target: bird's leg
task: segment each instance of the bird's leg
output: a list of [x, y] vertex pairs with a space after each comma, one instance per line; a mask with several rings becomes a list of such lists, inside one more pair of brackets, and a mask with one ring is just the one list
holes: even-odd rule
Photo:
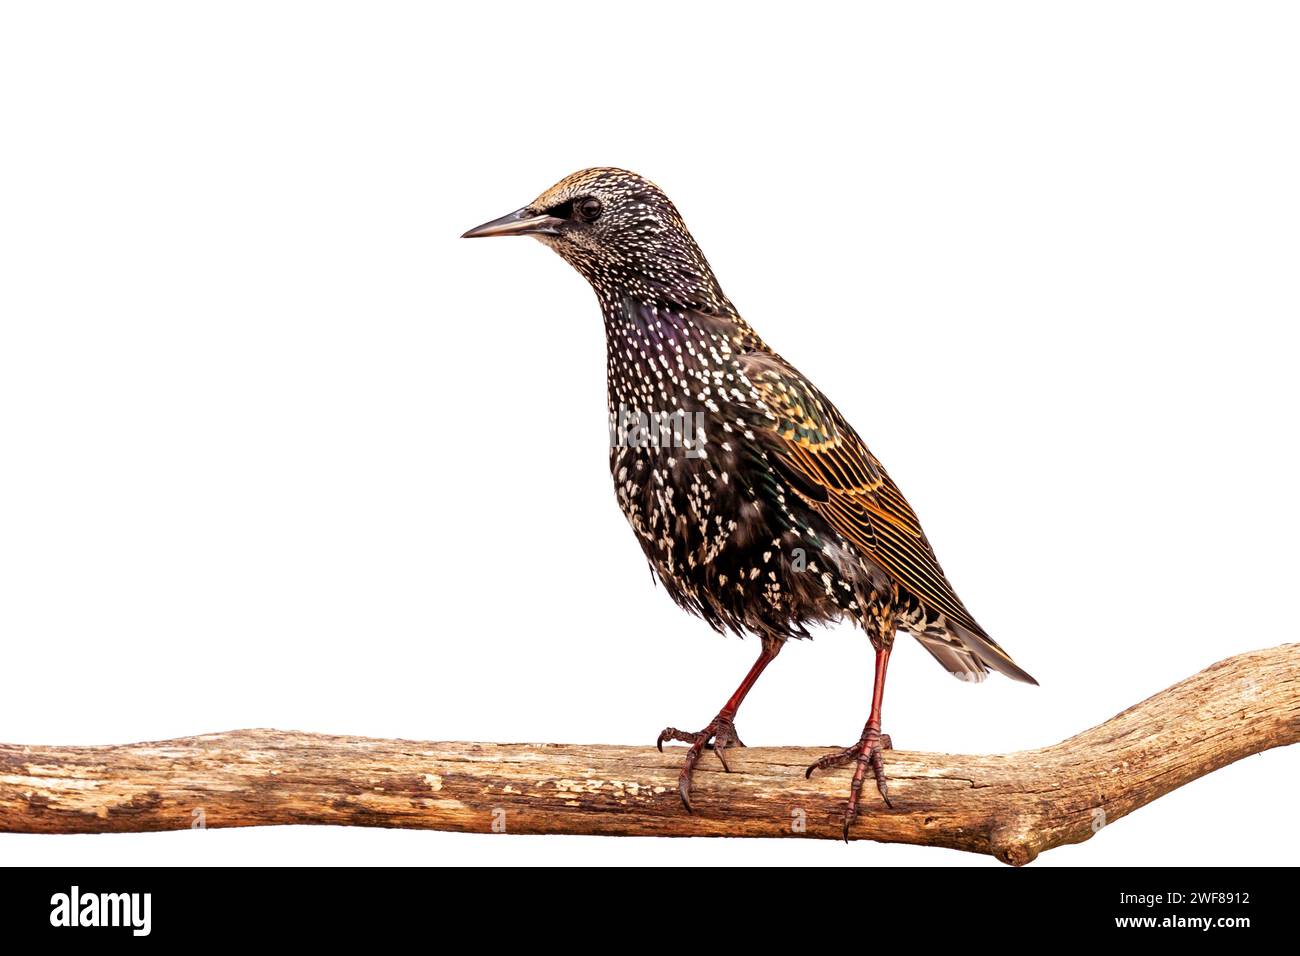
[[694, 811], [690, 799], [690, 787], [693, 771], [704, 749], [714, 749], [725, 771], [730, 772], [724, 754], [728, 747], [744, 747], [735, 730], [734, 719], [740, 705], [765, 668], [779, 653], [783, 642], [764, 640], [759, 657], [737, 689], [709, 725], [697, 733], [684, 732], [672, 727], [665, 728], [658, 737], [657, 746], [662, 753], [664, 742], [671, 740], [684, 742], [690, 745], [679, 776], [679, 793], [687, 811]]
[[892, 640], [877, 645], [872, 702], [869, 717], [858, 743], [847, 749], [823, 757], [806, 769], [806, 777], [810, 777], [814, 771], [843, 765], [853, 761], [855, 765], [844, 821], [844, 837], [847, 842], [850, 827], [856, 816], [862, 786], [868, 769], [872, 771], [879, 791], [887, 806], [892, 809], [893, 805], [889, 799], [881, 752], [892, 747], [892, 742], [888, 736], [881, 733], [881, 710], [887, 666], [892, 644]]

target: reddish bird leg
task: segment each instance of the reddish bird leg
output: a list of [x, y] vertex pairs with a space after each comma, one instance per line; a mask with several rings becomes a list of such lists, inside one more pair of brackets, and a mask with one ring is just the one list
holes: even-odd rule
[[693, 812], [690, 796], [691, 775], [704, 749], [713, 749], [726, 772], [731, 772], [724, 756], [728, 747], [745, 747], [735, 731], [734, 718], [742, 702], [768, 664], [777, 656], [781, 647], [779, 642], [764, 640], [760, 656], [737, 689], [709, 725], [697, 733], [684, 732], [672, 727], [665, 728], [658, 737], [657, 746], [662, 753], [664, 742], [669, 740], [685, 742], [690, 745], [679, 776], [679, 793], [686, 809]]
[[875, 673], [871, 708], [869, 718], [858, 743], [847, 749], [822, 757], [806, 770], [806, 777], [810, 777], [814, 771], [836, 767], [855, 761], [855, 766], [848, 803], [845, 811], [843, 833], [847, 843], [850, 828], [856, 816], [862, 786], [868, 769], [872, 771], [879, 791], [887, 806], [892, 809], [893, 805], [889, 799], [881, 752], [893, 748], [890, 737], [881, 733], [881, 710], [887, 666], [892, 645], [883, 645], [876, 650]]

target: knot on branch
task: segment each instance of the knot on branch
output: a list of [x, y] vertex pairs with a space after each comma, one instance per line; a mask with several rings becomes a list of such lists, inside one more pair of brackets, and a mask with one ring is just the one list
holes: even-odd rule
[[1041, 842], [1032, 828], [1031, 822], [1025, 818], [1018, 817], [993, 827], [989, 835], [990, 852], [1001, 861], [1015, 867], [1023, 866], [1033, 861], [1039, 855]]

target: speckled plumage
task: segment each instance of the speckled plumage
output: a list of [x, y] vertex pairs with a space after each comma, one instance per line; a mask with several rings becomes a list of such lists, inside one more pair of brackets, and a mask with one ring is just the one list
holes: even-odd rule
[[[760, 636], [764, 655], [718, 719], [698, 735], [666, 730], [664, 737], [692, 743], [681, 789], [689, 807], [689, 773], [705, 744], [738, 746], [731, 718], [748, 688], [789, 637], [808, 637], [808, 625], [849, 619], [862, 627], [886, 662], [896, 629], [913, 634], [952, 674], [978, 681], [992, 668], [1018, 680], [1032, 681], [973, 619], [945, 578], [913, 510], [855, 431], [818, 389], [763, 341], [731, 305], [672, 202], [651, 182], [624, 170], [597, 167], [570, 175], [522, 209], [466, 235], [532, 234], [548, 245], [583, 274], [597, 294], [606, 331], [610, 463], [617, 499], [657, 577], [677, 603], [719, 629]], [[864, 733], [858, 771], [846, 823], [851, 822], [865, 765], [871, 764], [885, 793], [879, 757], [878, 700], [873, 734]], [[672, 420], [686, 428], [654, 430], [653, 423]], [[878, 660], [878, 684], [883, 685], [884, 664]]]

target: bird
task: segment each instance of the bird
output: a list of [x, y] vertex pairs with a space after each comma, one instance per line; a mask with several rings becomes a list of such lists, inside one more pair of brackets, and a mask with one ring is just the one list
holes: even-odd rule
[[868, 718], [856, 744], [820, 757], [805, 773], [854, 765], [842, 822], [845, 840], [859, 812], [863, 784], [869, 772], [885, 805], [892, 809], [882, 755], [893, 743], [882, 731], [881, 711], [888, 664], [897, 632], [909, 633], [948, 671], [962, 680], [981, 681], [991, 670], [1026, 683], [1037, 684], [977, 622], [948, 581], [914, 511], [878, 459], [829, 398], [759, 336], [730, 301], [671, 199], [647, 178], [621, 168], [594, 167], [568, 175], [525, 206], [464, 232], [463, 238], [532, 236], [556, 252], [585, 278], [595, 293], [604, 320], [611, 472], [616, 498], [657, 579], [675, 603], [723, 633], [758, 637], [760, 656], [711, 722], [696, 732], [666, 727], [656, 741], [687, 744], [677, 784], [681, 802], [692, 813], [691, 780], [703, 751], [712, 749], [728, 773], [727, 749], [742, 746], [734, 720], [747, 694], [789, 640], [811, 637], [810, 626], [849, 622], [864, 631], [876, 655]]

